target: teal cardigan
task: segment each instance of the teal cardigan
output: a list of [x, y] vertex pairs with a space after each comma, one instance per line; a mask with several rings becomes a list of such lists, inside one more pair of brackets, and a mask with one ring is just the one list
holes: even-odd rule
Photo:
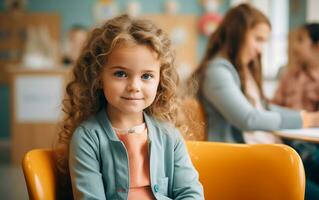
[[267, 105], [267, 110], [258, 110], [249, 102], [241, 90], [241, 82], [238, 73], [233, 65], [228, 60], [218, 57], [210, 61], [204, 75], [203, 84], [201, 88], [201, 100], [206, 114], [208, 125], [208, 139], [212, 141], [231, 142], [240, 143], [244, 142], [242, 135], [242, 131], [253, 131], [257, 130], [270, 131], [281, 129], [294, 129], [302, 127], [302, 122], [301, 115], [299, 111], [284, 108], [279, 106], [271, 105]]
[[[105, 110], [105, 108], [94, 117], [83, 123], [77, 128], [72, 137], [70, 145], [69, 164], [73, 193], [75, 199], [117, 199], [122, 200], [127, 199], [130, 185], [129, 167], [127, 150], [114, 132]], [[159, 122], [144, 113], [144, 117], [148, 130], [148, 139], [150, 159], [150, 182], [152, 191], [156, 199], [192, 199], [197, 200], [204, 199], [203, 194], [203, 189], [198, 179], [198, 174], [193, 166], [189, 156], [183, 139], [177, 129], [168, 124]]]

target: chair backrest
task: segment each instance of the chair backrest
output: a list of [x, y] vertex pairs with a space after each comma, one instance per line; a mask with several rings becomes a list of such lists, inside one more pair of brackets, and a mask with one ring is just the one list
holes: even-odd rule
[[22, 166], [25, 179], [28, 191], [29, 197], [32, 200], [56, 200], [56, 170], [54, 162], [52, 150], [39, 149], [35, 149], [30, 151], [26, 153], [23, 159]]
[[264, 144], [251, 145], [243, 144], [216, 143], [212, 142], [197, 142], [189, 141], [186, 143], [193, 163], [199, 174], [200, 180], [204, 188], [205, 199], [211, 200], [215, 199], [222, 200], [303, 200], [305, 188], [305, 177], [303, 165], [299, 155], [293, 149], [286, 145]]
[[[305, 176], [302, 162], [298, 154], [291, 148], [285, 145], [279, 145], [261, 144], [255, 145], [202, 142], [187, 141], [186, 143], [193, 163], [199, 173], [200, 180], [204, 187], [205, 199], [232, 200], [284, 200], [303, 200], [305, 188]], [[52, 200], [56, 199], [56, 171], [53, 158], [53, 154], [51, 150], [37, 149], [28, 152], [24, 157], [22, 165], [28, 191], [30, 199], [35, 200], [45, 199], [46, 200]]]

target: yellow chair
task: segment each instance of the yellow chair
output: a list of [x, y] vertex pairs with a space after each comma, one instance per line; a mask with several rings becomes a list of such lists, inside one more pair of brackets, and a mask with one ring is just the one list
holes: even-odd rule
[[210, 200], [300, 200], [304, 200], [305, 182], [305, 176], [302, 162], [298, 154], [291, 148], [285, 145], [271, 145], [261, 144], [253, 145], [206, 142], [197, 142], [189, 141], [186, 142], [190, 156], [195, 167], [199, 173], [200, 180], [204, 188], [205, 199]]
[[[200, 180], [204, 187], [205, 199], [210, 200], [304, 200], [305, 178], [303, 166], [301, 160], [296, 152], [291, 148], [285, 145], [255, 145], [233, 144], [206, 142], [199, 142], [187, 141], [186, 143], [193, 163], [199, 173]], [[51, 150], [36, 149], [30, 151], [25, 155], [22, 165], [28, 191], [30, 200], [53, 200], [57, 198], [56, 175], [56, 171], [53, 158], [53, 154]]]
[[53, 156], [52, 150], [36, 149], [30, 151], [26, 153], [23, 159], [22, 166], [25, 179], [29, 195], [29, 199], [34, 200], [56, 200], [56, 171]]

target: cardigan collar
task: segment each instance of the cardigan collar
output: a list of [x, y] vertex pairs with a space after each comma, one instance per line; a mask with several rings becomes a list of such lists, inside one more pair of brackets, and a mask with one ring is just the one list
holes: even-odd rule
[[[120, 141], [118, 137], [113, 129], [110, 121], [106, 111], [105, 106], [104, 108], [100, 110], [97, 114], [97, 119], [100, 124], [104, 130], [106, 134], [111, 141], [115, 141], [119, 142]], [[151, 141], [154, 137], [154, 136], [156, 129], [154, 121], [151, 116], [147, 115], [144, 111], [143, 113], [144, 119], [146, 126], [148, 130], [148, 140]]]

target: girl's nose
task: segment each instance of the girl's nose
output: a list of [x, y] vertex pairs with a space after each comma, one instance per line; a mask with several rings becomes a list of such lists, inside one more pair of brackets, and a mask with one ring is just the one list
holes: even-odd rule
[[127, 90], [130, 92], [139, 92], [140, 90], [140, 86], [141, 88], [140, 83], [140, 82], [137, 78], [133, 78], [135, 79], [130, 80], [127, 86]]

